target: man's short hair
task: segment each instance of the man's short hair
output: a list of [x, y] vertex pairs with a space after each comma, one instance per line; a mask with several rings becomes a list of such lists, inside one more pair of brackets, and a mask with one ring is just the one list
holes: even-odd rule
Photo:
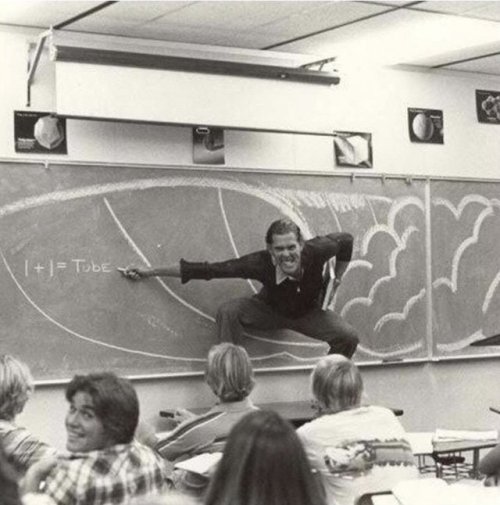
[[8, 354], [0, 355], [0, 419], [7, 420], [13, 420], [17, 414], [21, 412], [34, 389], [33, 378], [27, 365]]
[[66, 399], [70, 402], [76, 393], [81, 392], [88, 393], [92, 398], [96, 415], [102, 423], [106, 435], [117, 444], [128, 443], [132, 441], [139, 420], [139, 404], [137, 394], [131, 383], [126, 379], [119, 377], [112, 373], [94, 373], [86, 375], [76, 375], [68, 385], [66, 389]]
[[244, 348], [230, 343], [222, 343], [212, 347], [208, 354], [207, 368], [205, 377], [207, 383], [217, 397], [226, 402], [240, 401], [247, 397], [253, 389], [254, 385], [254, 378], [253, 369], [248, 354]]
[[363, 391], [363, 382], [358, 367], [350, 360], [342, 355], [332, 354], [321, 359], [317, 364], [311, 375], [311, 380], [312, 392], [319, 404], [320, 410], [326, 413], [336, 413], [351, 408], [356, 407], [360, 405]]
[[266, 244], [271, 245], [273, 241], [273, 235], [284, 235], [290, 233], [294, 233], [299, 243], [303, 243], [303, 239], [301, 231], [298, 225], [291, 220], [287, 218], [282, 218], [271, 223], [266, 233]]

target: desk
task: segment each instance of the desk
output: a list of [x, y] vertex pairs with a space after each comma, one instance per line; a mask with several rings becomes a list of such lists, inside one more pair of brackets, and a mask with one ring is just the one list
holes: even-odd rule
[[[412, 448], [414, 455], [418, 457], [420, 471], [425, 472], [430, 466], [424, 464], [424, 460], [425, 456], [430, 456], [434, 463], [432, 467], [436, 474], [436, 477], [445, 478], [445, 470], [451, 470], [456, 478], [462, 477], [479, 478], [478, 464], [480, 459], [480, 450], [494, 447], [498, 444], [499, 440], [474, 440], [432, 441], [434, 433], [408, 433], [407, 436]], [[472, 452], [472, 463], [459, 462], [456, 457], [465, 452]], [[448, 459], [449, 463], [445, 463]]]
[[[296, 427], [298, 427], [311, 420], [317, 417], [317, 412], [313, 405], [312, 401], [293, 401], [289, 402], [280, 402], [260, 403], [255, 405], [262, 409], [274, 411], [278, 413], [284, 418], [288, 420]], [[198, 415], [205, 413], [209, 408], [193, 408], [188, 410]], [[392, 408], [393, 413], [397, 416], [403, 415], [404, 411], [401, 409]], [[171, 417], [171, 411], [160, 411], [160, 417]]]
[[[498, 443], [498, 440], [483, 441], [473, 440], [458, 440], [456, 441], [440, 441], [434, 442], [434, 449], [432, 454], [438, 457], [449, 454], [454, 454], [464, 452], [472, 452], [472, 466], [470, 470], [470, 477], [476, 479], [480, 477], [478, 466], [480, 458], [480, 451], [483, 449], [487, 449], [495, 447]], [[441, 469], [441, 475], [436, 474], [438, 478], [442, 476], [442, 467]]]

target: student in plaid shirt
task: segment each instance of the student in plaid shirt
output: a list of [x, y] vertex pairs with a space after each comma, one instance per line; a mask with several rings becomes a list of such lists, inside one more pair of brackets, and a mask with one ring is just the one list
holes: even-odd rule
[[74, 377], [67, 387], [66, 397], [70, 405], [66, 420], [68, 456], [59, 458], [51, 463], [43, 462], [32, 467], [27, 476], [27, 490], [45, 477], [44, 493], [52, 498], [57, 505], [86, 505], [125, 504], [133, 497], [165, 491], [167, 487], [165, 471], [162, 460], [149, 448], [133, 440], [139, 417], [138, 397], [130, 382], [111, 373], [98, 373]]
[[34, 390], [33, 379], [27, 365], [8, 354], [0, 355], [0, 442], [8, 461], [19, 475], [23, 475], [31, 465], [40, 460], [49, 456], [55, 455], [56, 451], [48, 445], [41, 441], [27, 430], [15, 423], [16, 416], [22, 412], [27, 401]]

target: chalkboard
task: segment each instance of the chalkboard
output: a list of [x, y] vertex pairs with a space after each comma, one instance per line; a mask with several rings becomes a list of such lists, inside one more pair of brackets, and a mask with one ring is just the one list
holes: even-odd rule
[[[398, 178], [329, 176], [184, 169], [139, 168], [120, 166], [41, 165], [14, 163], [0, 165], [0, 279], [3, 287], [0, 297], [2, 351], [17, 355], [29, 363], [37, 379], [63, 379], [87, 370], [110, 369], [131, 377], [203, 371], [207, 350], [215, 343], [214, 318], [218, 304], [237, 296], [252, 295], [259, 287], [258, 283], [238, 280], [191, 281], [183, 286], [178, 279], [152, 278], [135, 283], [123, 278], [115, 267], [130, 264], [159, 266], [183, 259], [212, 261], [235, 257], [264, 247], [264, 234], [270, 222], [284, 215], [294, 219], [302, 228], [306, 238], [336, 231], [350, 231], [355, 237], [354, 257], [331, 307], [358, 330], [362, 340], [355, 359], [359, 362], [429, 357], [431, 350], [428, 332], [427, 195], [427, 181]], [[257, 369], [280, 369], [312, 365], [326, 350], [325, 344], [287, 331], [273, 334], [262, 332], [249, 334], [244, 342]], [[445, 325], [446, 314], [459, 320], [468, 307], [457, 308], [450, 302], [433, 326], [439, 335], [435, 347], [459, 340], [454, 327]], [[448, 247], [445, 236], [450, 228], [437, 217], [437, 196], [456, 197], [456, 191], [439, 182], [431, 210], [440, 231], [432, 230], [433, 246], [439, 250]], [[442, 255], [432, 263], [436, 285], [438, 269], [451, 260]], [[493, 244], [500, 231], [487, 227], [494, 236], [487, 243]], [[495, 321], [484, 321], [484, 325], [495, 326]], [[433, 300], [438, 303], [435, 286]]]
[[432, 257], [433, 355], [437, 357], [473, 356], [481, 354], [499, 354], [500, 347], [470, 347], [470, 343], [499, 333], [500, 327], [500, 186], [499, 182], [459, 181], [441, 181], [432, 181], [431, 189]]

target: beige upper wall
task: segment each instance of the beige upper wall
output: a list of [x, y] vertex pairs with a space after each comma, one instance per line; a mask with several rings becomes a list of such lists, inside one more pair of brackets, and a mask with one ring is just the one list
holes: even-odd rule
[[[396, 71], [384, 71], [356, 77], [343, 76], [340, 85], [332, 88], [329, 102], [319, 118], [308, 118], [311, 123], [317, 120], [318, 128], [373, 132], [375, 173], [499, 178], [500, 142], [500, 127], [479, 124], [475, 116], [474, 89], [500, 89], [500, 80], [481, 76], [465, 76]], [[431, 430], [436, 427], [463, 428], [489, 428], [498, 426], [498, 416], [488, 412], [488, 405], [500, 405], [498, 389], [500, 359], [448, 362], [363, 368], [366, 388], [371, 402], [405, 409], [403, 424], [411, 430]], [[191, 164], [191, 131], [185, 128], [85, 121], [68, 121], [68, 156], [53, 156], [57, 161], [161, 164], [187, 166]], [[226, 166], [245, 168], [331, 172], [333, 165], [332, 140], [315, 137], [235, 132], [226, 132]], [[0, 32], [0, 57], [4, 75], [0, 82], [0, 158], [17, 158], [14, 151], [13, 110], [25, 110], [26, 92], [25, 82], [28, 42], [36, 39], [37, 31], [30, 36], [10, 30]], [[143, 418], [155, 420], [159, 409], [178, 406], [209, 405], [213, 400], [199, 377], [136, 381], [141, 401]], [[19, 420], [31, 430], [58, 447], [64, 447], [63, 422], [66, 406], [61, 386], [41, 386]], [[309, 397], [308, 370], [302, 371], [258, 374], [258, 386], [253, 395], [257, 402], [304, 399]], [[408, 139], [406, 107], [438, 108], [444, 111], [445, 145], [413, 144]], [[52, 89], [54, 77], [49, 66], [42, 66], [32, 89], [32, 110], [53, 110], [55, 100]], [[247, 102], [260, 98], [249, 96], [241, 89], [241, 100]], [[207, 108], [207, 122], [214, 123]], [[124, 110], [128, 104], [120, 103]]]

